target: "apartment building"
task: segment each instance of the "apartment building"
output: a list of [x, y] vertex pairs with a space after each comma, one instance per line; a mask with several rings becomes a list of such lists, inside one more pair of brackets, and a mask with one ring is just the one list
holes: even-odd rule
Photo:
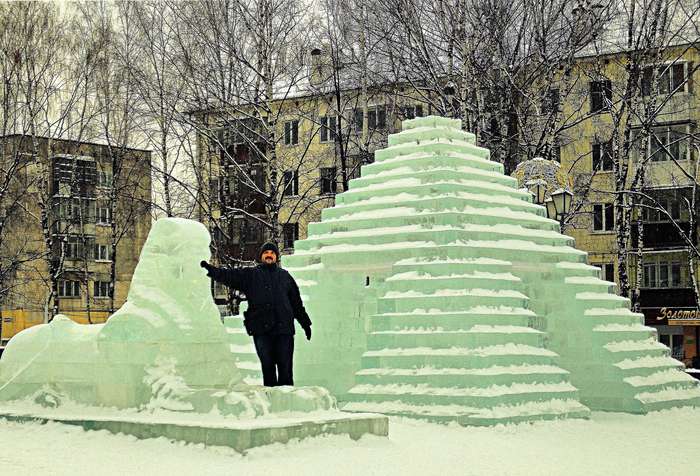
[[3, 345], [20, 330], [48, 321], [57, 313], [65, 314], [78, 323], [101, 323], [125, 302], [131, 278], [151, 225], [150, 203], [151, 199], [150, 152], [145, 150], [109, 147], [102, 144], [17, 135], [0, 137], [4, 164], [17, 164], [2, 202], [3, 224], [1, 249], [3, 263], [2, 278], [4, 291], [1, 310], [2, 320], [1, 334]]

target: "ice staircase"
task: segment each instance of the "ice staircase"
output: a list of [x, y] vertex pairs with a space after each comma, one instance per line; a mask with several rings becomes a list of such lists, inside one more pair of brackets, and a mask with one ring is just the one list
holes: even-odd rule
[[344, 410], [419, 417], [437, 421], [455, 421], [467, 425], [485, 425], [526, 420], [588, 416], [588, 409], [579, 403], [578, 390], [569, 383], [569, 373], [555, 364], [556, 354], [544, 348], [544, 333], [533, 328], [534, 313], [528, 309], [528, 298], [519, 291], [520, 279], [510, 273], [511, 263], [502, 260], [483, 258], [445, 260], [435, 259], [403, 259], [393, 267], [394, 274], [386, 280], [385, 294], [379, 299], [378, 314], [371, 316], [367, 351], [363, 357], [363, 369], [357, 372], [357, 385], [350, 390]]
[[263, 385], [262, 372], [252, 339], [246, 332], [243, 326], [242, 316], [224, 316], [223, 323], [230, 340], [230, 347], [231, 351], [234, 355], [236, 365], [240, 370], [244, 376], [244, 383], [251, 385]]
[[308, 238], [295, 243], [295, 255], [284, 257], [283, 265], [298, 279], [314, 328], [312, 343], [296, 346], [295, 379], [299, 384], [327, 386], [349, 410], [375, 411], [476, 424], [584, 415], [588, 412], [578, 401], [595, 409], [640, 412], [671, 406], [697, 404], [700, 390], [677, 369], [682, 365], [668, 358], [668, 351], [654, 341], [654, 330], [641, 325], [639, 315], [629, 314], [627, 301], [610, 292], [610, 284], [598, 280], [596, 270], [586, 264], [586, 253], [573, 248], [573, 239], [559, 233], [558, 222], [547, 219], [543, 207], [533, 204], [529, 192], [518, 189], [516, 179], [504, 175], [502, 164], [488, 160], [488, 150], [474, 146], [474, 136], [461, 130], [459, 121], [429, 116], [403, 122], [404, 132], [389, 136], [389, 147], [375, 153], [376, 162], [362, 168], [362, 177], [350, 181], [350, 190], [336, 196], [336, 206], [322, 210], [322, 221], [308, 226]]
[[551, 337], [550, 347], [561, 355], [560, 364], [571, 371], [573, 384], [580, 389], [582, 402], [594, 409], [640, 413], [685, 405], [700, 405], [700, 389], [697, 381], [684, 372], [682, 363], [670, 357], [670, 350], [658, 341], [655, 329], [644, 325], [644, 315], [630, 311], [630, 300], [613, 293], [615, 283], [599, 279], [600, 268], [583, 264], [562, 262], [557, 264], [553, 273], [553, 281], [560, 284], [557, 292], [549, 295], [550, 312], [547, 318], [548, 332]]

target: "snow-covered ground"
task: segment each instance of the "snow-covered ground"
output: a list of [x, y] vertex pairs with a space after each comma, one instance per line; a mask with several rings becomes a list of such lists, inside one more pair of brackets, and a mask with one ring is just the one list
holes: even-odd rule
[[491, 428], [469, 428], [439, 425], [404, 419], [391, 419], [389, 438], [365, 437], [356, 442], [342, 436], [324, 437], [253, 449], [243, 456], [228, 448], [188, 445], [163, 439], [139, 440], [130, 436], [85, 431], [80, 428], [51, 423], [45, 425], [12, 423], [0, 419], [0, 473], [11, 475], [224, 475], [410, 475], [612, 475], [700, 475], [700, 463], [696, 457], [700, 448], [700, 409], [675, 409], [642, 416], [610, 413], [594, 413], [591, 420], [573, 420]]

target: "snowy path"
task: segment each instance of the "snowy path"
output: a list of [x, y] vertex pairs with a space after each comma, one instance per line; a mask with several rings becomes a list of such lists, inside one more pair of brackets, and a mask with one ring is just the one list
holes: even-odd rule
[[86, 432], [81, 429], [57, 424], [18, 424], [0, 420], [0, 473], [16, 475], [216, 475], [220, 474], [271, 475], [281, 474], [290, 475], [486, 475], [647, 475], [670, 474], [678, 476], [698, 474], [697, 452], [700, 447], [700, 408], [659, 412], [645, 416], [594, 413], [591, 421], [574, 420], [495, 428], [472, 428], [448, 427], [416, 421], [391, 419], [389, 440], [368, 436], [355, 443], [346, 437], [333, 436], [255, 449], [243, 456], [225, 448], [207, 448], [170, 442], [162, 439], [139, 441], [132, 437], [101, 432]]

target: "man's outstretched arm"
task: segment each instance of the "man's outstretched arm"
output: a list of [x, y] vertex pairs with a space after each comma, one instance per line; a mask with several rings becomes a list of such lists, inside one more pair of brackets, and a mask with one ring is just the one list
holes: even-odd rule
[[290, 277], [292, 284], [288, 293], [288, 296], [294, 312], [294, 317], [299, 323], [303, 329], [308, 340], [311, 340], [311, 327], [312, 323], [305, 309], [301, 298], [299, 289], [294, 279]]
[[245, 287], [249, 281], [248, 276], [249, 268], [222, 268], [216, 267], [205, 261], [201, 261], [199, 265], [207, 271], [207, 276], [212, 278], [215, 281], [223, 284], [231, 288], [245, 292]]

